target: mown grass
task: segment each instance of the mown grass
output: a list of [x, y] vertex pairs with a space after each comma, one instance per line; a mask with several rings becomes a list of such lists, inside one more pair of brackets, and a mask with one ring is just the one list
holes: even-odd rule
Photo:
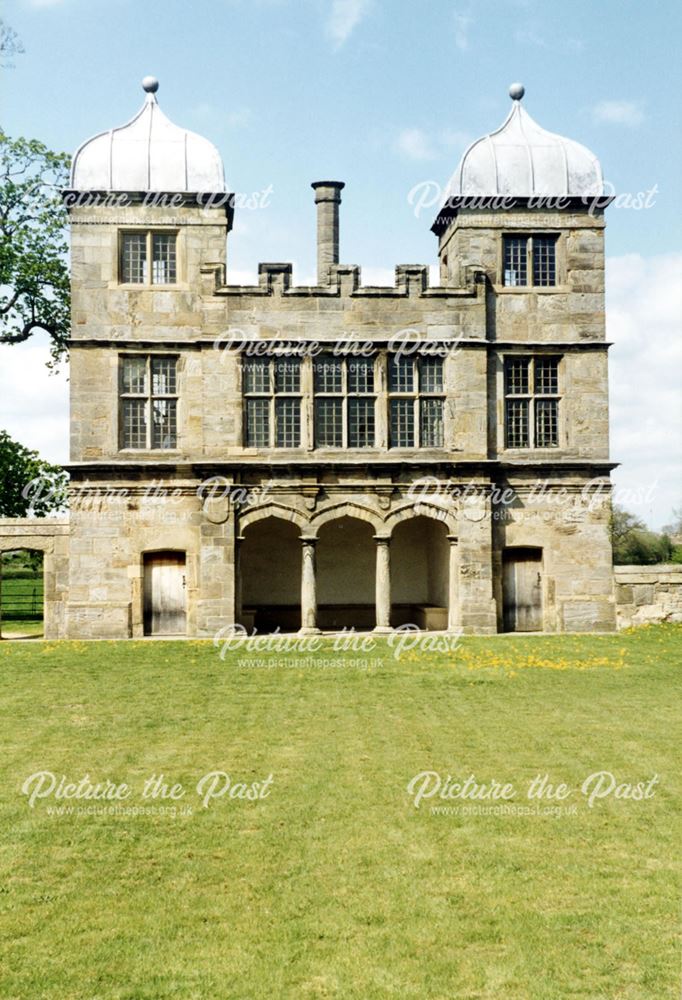
[[24, 567], [6, 567], [2, 567], [2, 578], [0, 582], [0, 601], [1, 605], [0, 626], [0, 636], [37, 636], [43, 634], [43, 578], [42, 571], [37, 572]]
[[[326, 647], [309, 658], [229, 650], [222, 661], [210, 642], [4, 643], [0, 646], [0, 693], [4, 719], [0, 779], [3, 832], [0, 856], [0, 996], [13, 1000], [281, 1000], [304, 998], [454, 1000], [662, 1000], [679, 994], [679, 835], [680, 629], [662, 626], [614, 636], [466, 639], [453, 652], [408, 652], [397, 661], [383, 640], [372, 651], [339, 653]], [[406, 785], [423, 770], [513, 783], [520, 791], [539, 773], [570, 786], [575, 815], [437, 815], [426, 801], [416, 810]], [[30, 808], [20, 788], [29, 775], [43, 769], [78, 780], [129, 782], [135, 793], [127, 805], [142, 805], [139, 789], [152, 773], [183, 784], [192, 815], [50, 815], [48, 798]], [[199, 777], [218, 768], [247, 783], [273, 776], [269, 797], [256, 801], [220, 799], [203, 810], [194, 789]], [[632, 783], [659, 776], [654, 797], [640, 802], [609, 797], [589, 808], [579, 790], [586, 776], [605, 769]]]

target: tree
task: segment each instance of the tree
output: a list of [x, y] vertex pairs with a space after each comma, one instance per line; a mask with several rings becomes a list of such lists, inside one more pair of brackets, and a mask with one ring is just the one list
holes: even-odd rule
[[16, 55], [25, 53], [24, 46], [16, 32], [2, 19], [0, 19], [0, 67], [5, 68], [13, 68], [12, 58]]
[[673, 508], [673, 519], [671, 523], [664, 526], [662, 530], [671, 540], [672, 547], [671, 562], [677, 564], [682, 564], [682, 507]]
[[673, 518], [672, 522], [664, 526], [662, 530], [664, 533], [674, 538], [678, 536], [682, 536], [682, 506], [677, 508], [673, 508], [672, 514]]
[[669, 538], [664, 534], [660, 535], [647, 529], [643, 521], [614, 503], [611, 518], [611, 536], [613, 552], [613, 562], [617, 565], [646, 565], [666, 562], [670, 560], [672, 555], [672, 546]]
[[64, 470], [41, 459], [38, 452], [30, 450], [12, 439], [6, 431], [0, 431], [0, 517], [23, 517], [28, 515], [40, 517], [62, 510], [66, 507], [68, 476]]
[[54, 367], [66, 353], [70, 326], [70, 298], [66, 228], [67, 216], [59, 191], [68, 182], [69, 154], [51, 152], [40, 141], [21, 138], [13, 140], [0, 131], [0, 343], [16, 344], [25, 341], [38, 329], [45, 330], [51, 337], [51, 360], [48, 367]]

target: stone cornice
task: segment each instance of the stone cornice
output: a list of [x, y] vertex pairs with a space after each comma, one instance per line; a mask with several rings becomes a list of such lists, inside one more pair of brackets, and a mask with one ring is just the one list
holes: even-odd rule
[[[548, 351], [589, 350], [607, 349], [613, 346], [613, 342], [601, 340], [559, 341], [535, 340], [531, 341], [491, 340], [469, 337], [454, 337], [450, 340], [434, 338], [424, 342], [426, 346], [439, 345], [452, 348], [454, 354], [460, 346], [493, 350], [500, 349], [518, 349], [522, 351], [544, 350]], [[122, 340], [107, 338], [71, 338], [67, 343], [70, 349], [77, 347], [92, 348], [115, 348], [122, 351], [140, 349], [159, 350], [202, 349], [215, 347], [215, 349], [244, 353], [243, 344], [233, 346], [220, 344], [216, 347], [216, 338], [202, 338], [167, 340], [152, 340], [148, 339]], [[378, 349], [387, 348], [391, 338], [359, 338], [346, 341], [349, 345], [369, 342]], [[328, 340], [321, 337], [301, 337], [297, 340], [298, 345], [307, 343], [334, 346], [338, 339], [331, 336]], [[293, 343], [293, 338], [282, 335], [282, 345]], [[256, 345], [261, 342], [258, 338], [244, 343]]]
[[325, 475], [337, 471], [364, 470], [368, 473], [372, 470], [404, 476], [408, 472], [415, 480], [427, 469], [431, 474], [435, 470], [446, 476], [478, 474], [486, 478], [540, 471], [547, 475], [573, 472], [583, 474], [608, 476], [619, 464], [603, 459], [563, 459], [540, 458], [518, 461], [499, 459], [453, 459], [421, 457], [411, 459], [387, 458], [365, 459], [308, 459], [300, 461], [289, 458], [278, 459], [248, 458], [220, 460], [212, 459], [196, 461], [151, 461], [147, 462], [116, 460], [95, 463], [91, 462], [70, 463], [64, 466], [76, 483], [84, 474], [106, 478], [125, 473], [148, 476], [163, 473], [186, 479], [204, 478], [208, 475], [238, 476], [242, 473], [272, 473], [280, 475], [284, 472], [310, 477], [318, 473]]

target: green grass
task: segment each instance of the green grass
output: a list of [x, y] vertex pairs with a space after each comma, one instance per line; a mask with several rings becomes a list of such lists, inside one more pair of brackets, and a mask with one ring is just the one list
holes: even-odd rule
[[[679, 996], [679, 834], [680, 630], [665, 625], [614, 636], [466, 639], [454, 653], [411, 654], [396, 661], [383, 642], [372, 653], [323, 653], [345, 661], [335, 666], [285, 666], [293, 657], [272, 656], [270, 669], [231, 651], [222, 662], [211, 643], [5, 643], [0, 646], [0, 699], [3, 706], [3, 752], [0, 758], [0, 995], [5, 1000], [302, 1000], [309, 998], [451, 1000], [662, 1000]], [[464, 778], [510, 781], [520, 790], [542, 772], [570, 786], [576, 815], [435, 815], [426, 801], [416, 810], [406, 788], [411, 777], [427, 768]], [[28, 776], [42, 768], [76, 780], [128, 782], [136, 791], [129, 804], [140, 805], [140, 784], [154, 772], [185, 785], [192, 815], [50, 815], [47, 798], [31, 809], [20, 787]], [[273, 775], [270, 795], [261, 801], [219, 800], [203, 810], [195, 793], [196, 780], [217, 768], [249, 783]], [[659, 775], [654, 797], [644, 801], [605, 799], [590, 809], [578, 789], [587, 775], [603, 769], [634, 783]], [[370, 656], [363, 668], [349, 660]]]
[[2, 610], [2, 620], [0, 624], [3, 635], [7, 632], [33, 635], [42, 633], [43, 625], [43, 577], [42, 570], [37, 572], [21, 567], [3, 567], [0, 585], [0, 598]]
[[44, 628], [43, 620], [16, 620], [12, 619], [8, 621], [3, 620], [0, 624], [0, 634], [3, 639], [28, 638], [37, 638], [43, 636]]

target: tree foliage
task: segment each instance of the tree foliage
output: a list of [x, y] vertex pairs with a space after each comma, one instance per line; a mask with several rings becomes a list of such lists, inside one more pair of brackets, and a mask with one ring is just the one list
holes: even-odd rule
[[65, 355], [70, 327], [70, 298], [67, 235], [67, 215], [59, 190], [68, 182], [69, 154], [51, 152], [42, 142], [23, 138], [11, 139], [0, 131], [0, 343], [16, 344], [25, 341], [37, 330], [45, 330], [51, 338], [51, 368]]
[[617, 565], [644, 565], [670, 562], [673, 555], [673, 547], [667, 534], [658, 534], [647, 529], [643, 521], [624, 509], [614, 504], [612, 509], [611, 524], [611, 536], [613, 551], [613, 562]]
[[5, 68], [12, 68], [14, 64], [12, 60], [15, 55], [23, 54], [25, 50], [22, 42], [15, 30], [2, 19], [0, 19], [0, 67]]
[[0, 517], [46, 516], [66, 508], [68, 476], [64, 470], [41, 459], [38, 453], [29, 449], [12, 439], [6, 431], [0, 431]]
[[663, 532], [672, 537], [678, 536], [682, 536], [682, 506], [677, 508], [673, 508], [672, 514], [673, 518], [671, 522], [663, 527]]

